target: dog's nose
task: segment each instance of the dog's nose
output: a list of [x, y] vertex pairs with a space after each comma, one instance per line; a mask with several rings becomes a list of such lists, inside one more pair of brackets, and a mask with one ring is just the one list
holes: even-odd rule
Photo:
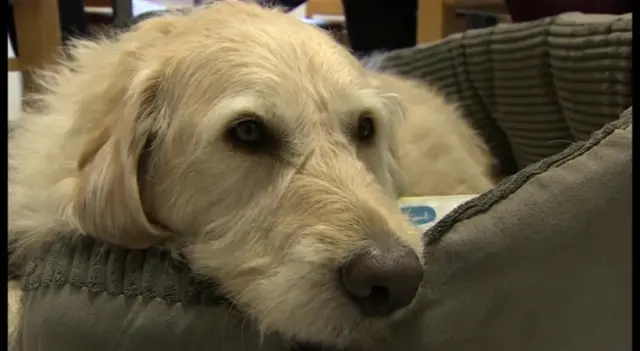
[[413, 301], [423, 277], [423, 268], [418, 257], [414, 251], [403, 246], [391, 252], [369, 252], [355, 256], [348, 263], [341, 267], [340, 272], [342, 283], [348, 294], [361, 311], [364, 316], [373, 317], [386, 317], [395, 311], [407, 306]]

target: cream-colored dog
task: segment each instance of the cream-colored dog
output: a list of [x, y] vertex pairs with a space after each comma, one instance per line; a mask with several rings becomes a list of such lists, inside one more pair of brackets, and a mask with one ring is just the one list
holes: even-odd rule
[[[183, 252], [195, 272], [219, 282], [263, 332], [276, 332], [287, 338], [330, 346], [365, 345], [412, 309], [422, 278], [422, 241], [395, 203], [398, 196], [482, 193], [492, 187], [489, 151], [460, 116], [457, 110], [429, 87], [365, 68], [349, 52], [321, 31], [277, 10], [229, 0], [188, 14], [173, 14], [147, 20], [115, 39], [76, 42], [68, 58], [43, 76], [45, 90], [33, 112], [24, 115], [10, 142], [9, 200], [9, 229], [17, 260], [24, 260], [57, 235], [90, 235], [134, 249], [160, 245]], [[20, 334], [20, 293], [13, 286], [9, 300], [10, 335]]]

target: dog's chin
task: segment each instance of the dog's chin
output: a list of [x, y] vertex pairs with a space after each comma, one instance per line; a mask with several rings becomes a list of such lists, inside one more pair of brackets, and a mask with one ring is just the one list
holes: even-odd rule
[[261, 333], [265, 334], [276, 333], [293, 344], [297, 343], [306, 350], [338, 350], [363, 340], [369, 340], [388, 329], [395, 318], [395, 314], [387, 318], [365, 318], [353, 303], [344, 293], [337, 278], [335, 270], [312, 263], [299, 262], [295, 265], [285, 265], [260, 279], [253, 279], [249, 288], [238, 287], [230, 291], [235, 297], [239, 307], [252, 317]]
[[371, 349], [375, 340], [386, 337], [395, 323], [405, 318], [413, 309], [413, 304], [404, 309], [397, 311], [390, 316], [381, 318], [369, 317], [364, 317], [349, 298], [343, 295], [336, 283], [327, 282], [318, 285], [318, 280], [313, 283], [312, 275], [308, 275], [302, 279], [292, 279], [281, 285], [273, 284], [283, 289], [277, 294], [280, 298], [272, 300], [271, 309], [264, 314], [254, 310], [252, 314], [256, 319], [260, 329], [264, 331], [277, 333], [301, 350], [313, 351], [318, 350]]
[[[289, 313], [280, 309], [281, 317], [275, 317], [263, 315], [257, 319], [261, 330], [277, 332], [285, 339], [296, 345], [303, 350], [340, 350], [354, 344], [360, 344], [364, 341], [371, 340], [373, 336], [383, 334], [390, 324], [392, 319], [367, 318], [362, 316], [355, 307], [351, 306], [347, 298], [337, 295], [332, 303], [327, 301], [319, 304], [315, 307], [304, 308], [305, 306], [292, 307], [291, 311], [299, 310], [298, 314], [294, 312]], [[310, 297], [306, 307], [313, 304]], [[278, 308], [273, 312], [278, 314]]]
[[397, 317], [392, 319], [377, 320], [364, 320], [359, 324], [351, 329], [344, 329], [342, 333], [324, 334], [320, 333], [313, 335], [305, 335], [298, 333], [294, 338], [290, 338], [294, 350], [305, 351], [334, 351], [357, 350], [368, 350], [372, 349], [375, 341], [385, 337], [391, 328], [391, 325], [397, 321]]
[[[345, 334], [324, 335], [322, 338], [317, 335], [306, 335], [308, 336], [298, 335], [290, 340], [294, 350], [305, 351], [343, 351], [349, 349], [354, 349], [363, 350], [370, 349], [373, 343], [371, 329], [360, 327], [350, 330], [345, 330]], [[385, 328], [376, 328], [381, 332]]]
[[296, 351], [341, 351], [345, 350], [345, 347], [340, 347], [327, 345], [322, 343], [304, 342], [294, 342], [292, 349]]
[[316, 250], [312, 252], [301, 249], [288, 255], [287, 260], [277, 264], [265, 264], [257, 269], [255, 265], [247, 266], [240, 262], [232, 266], [239, 268], [225, 274], [215, 274], [239, 309], [249, 316], [263, 335], [276, 334], [292, 344], [297, 344], [304, 350], [339, 350], [347, 348], [370, 349], [373, 342], [388, 335], [396, 322], [403, 319], [414, 310], [417, 301], [387, 317], [365, 317], [357, 306], [345, 292], [339, 274], [339, 264], [344, 261], [339, 254]]
[[[325, 331], [335, 329], [327, 324], [327, 329], [325, 330], [318, 330], [317, 333], [301, 333], [299, 330], [292, 338], [290, 333], [281, 333], [288, 336], [284, 338], [291, 341], [294, 350], [305, 351], [334, 351], [357, 350], [372, 350], [375, 343], [388, 337], [396, 324], [405, 318], [409, 318], [415, 310], [415, 303], [404, 309], [399, 311], [387, 318], [373, 318], [359, 317], [361, 318], [359, 323], [348, 328], [343, 329], [342, 332], [328, 333]], [[346, 325], [343, 323], [337, 322], [338, 325]]]

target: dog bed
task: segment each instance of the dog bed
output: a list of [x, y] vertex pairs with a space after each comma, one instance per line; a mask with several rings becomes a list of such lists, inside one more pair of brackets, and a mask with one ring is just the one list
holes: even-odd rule
[[[573, 351], [631, 350], [631, 65], [631, 16], [602, 16], [569, 14], [528, 23], [505, 25], [451, 36], [436, 44], [390, 53], [383, 59], [382, 66], [437, 84], [450, 98], [459, 101], [472, 121], [489, 141], [505, 172], [512, 174], [495, 189], [457, 208], [426, 233], [426, 303], [416, 316], [402, 323], [393, 337], [376, 343], [376, 349], [449, 351], [476, 350], [554, 350]], [[228, 350], [287, 350], [292, 347], [275, 335], [261, 336], [241, 312], [234, 309], [213, 285], [193, 279], [187, 266], [159, 250], [127, 251], [87, 238], [53, 243], [34, 260], [13, 272], [24, 279], [24, 319], [20, 343], [25, 350]]]

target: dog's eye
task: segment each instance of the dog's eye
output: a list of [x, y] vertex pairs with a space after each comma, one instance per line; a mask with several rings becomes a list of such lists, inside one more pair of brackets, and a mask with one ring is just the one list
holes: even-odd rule
[[236, 123], [229, 128], [227, 132], [227, 136], [230, 142], [236, 147], [240, 147], [254, 151], [262, 151], [271, 146], [273, 142], [273, 139], [266, 125], [260, 119], [245, 119]]
[[359, 142], [365, 143], [370, 142], [375, 136], [376, 131], [375, 128], [375, 124], [373, 118], [369, 116], [364, 115], [359, 118], [357, 127], [356, 132], [356, 137]]

